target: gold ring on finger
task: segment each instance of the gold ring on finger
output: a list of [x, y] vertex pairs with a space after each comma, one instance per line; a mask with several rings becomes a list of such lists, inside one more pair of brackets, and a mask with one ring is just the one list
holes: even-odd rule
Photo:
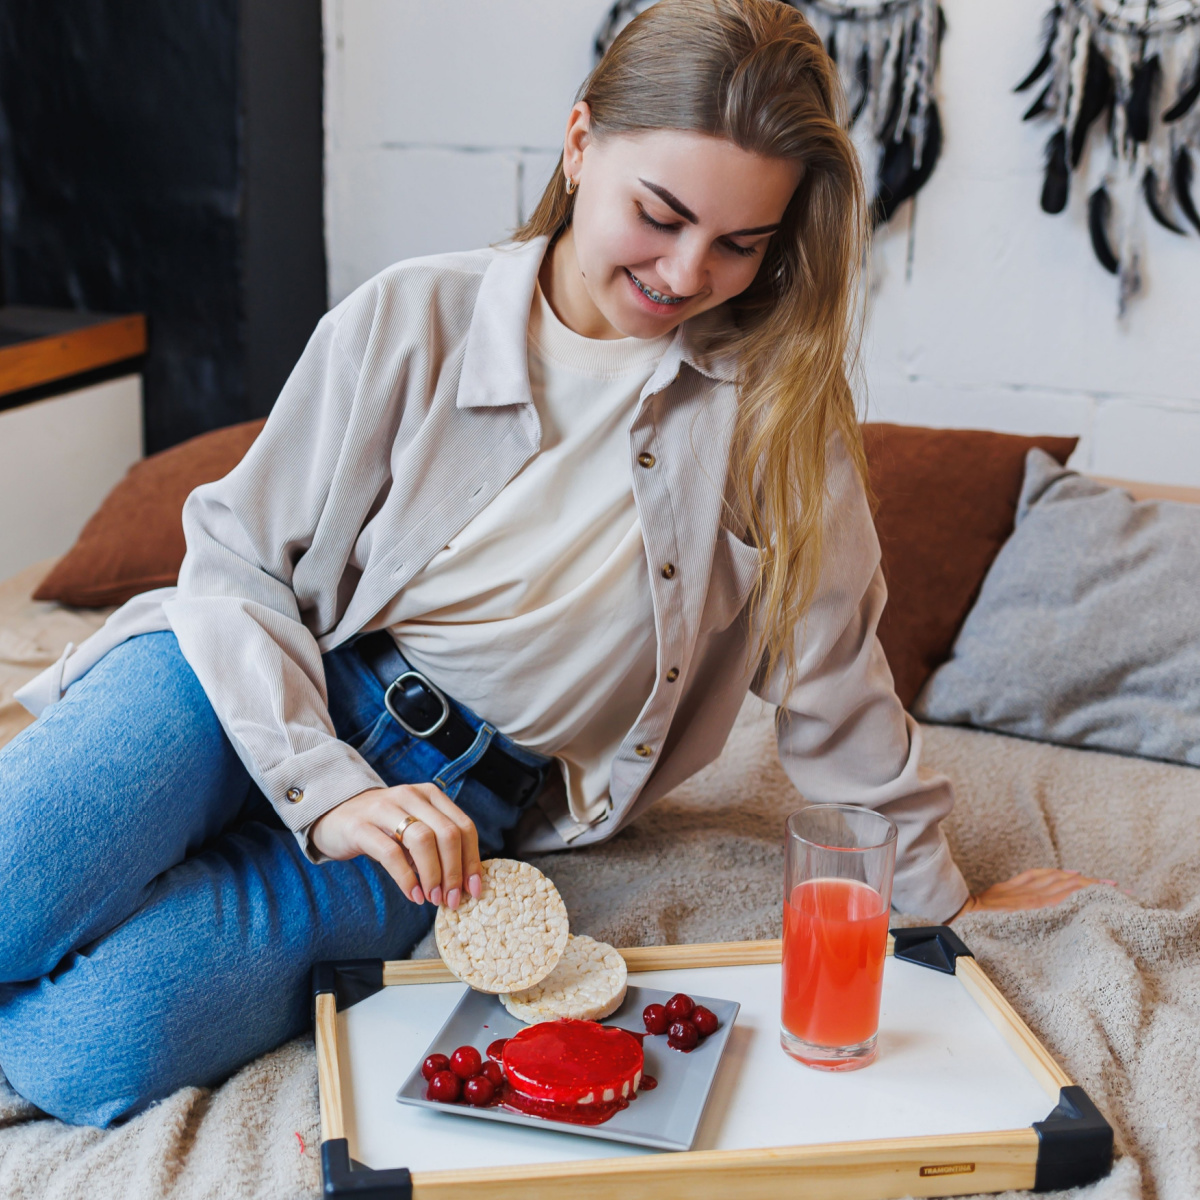
[[402, 820], [398, 823], [390, 835], [393, 840], [402, 847], [404, 845], [403, 838], [406, 831], [411, 825], [419, 823], [418, 819], [410, 815], [406, 814]]

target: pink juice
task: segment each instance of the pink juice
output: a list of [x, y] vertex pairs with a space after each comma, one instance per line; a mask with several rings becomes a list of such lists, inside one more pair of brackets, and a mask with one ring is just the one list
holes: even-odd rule
[[782, 977], [782, 1024], [791, 1034], [809, 1044], [832, 1047], [852, 1046], [865, 1042], [877, 1032], [889, 912], [879, 893], [862, 882], [847, 879], [819, 878], [800, 883], [784, 906]]

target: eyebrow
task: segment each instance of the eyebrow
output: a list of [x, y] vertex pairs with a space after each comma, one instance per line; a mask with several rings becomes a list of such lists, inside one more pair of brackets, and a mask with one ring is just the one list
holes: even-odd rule
[[[694, 212], [668, 190], [661, 186], [639, 177], [639, 181], [656, 195], [679, 215], [692, 224], [699, 224], [699, 219]], [[732, 231], [724, 236], [731, 237], [760, 235], [774, 232], [780, 227], [777, 223], [768, 225]]]

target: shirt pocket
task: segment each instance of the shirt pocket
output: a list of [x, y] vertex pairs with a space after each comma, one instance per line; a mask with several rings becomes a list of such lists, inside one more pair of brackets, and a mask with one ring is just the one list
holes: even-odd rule
[[760, 554], [756, 548], [744, 542], [728, 529], [719, 528], [717, 535], [707, 593], [700, 623], [700, 631], [709, 632], [723, 630], [731, 624], [742, 610], [760, 573]]

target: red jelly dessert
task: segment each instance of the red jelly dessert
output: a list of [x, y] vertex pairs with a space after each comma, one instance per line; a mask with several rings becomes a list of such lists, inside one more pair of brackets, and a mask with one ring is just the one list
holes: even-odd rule
[[640, 1041], [625, 1030], [592, 1022], [570, 1019], [536, 1024], [520, 1031], [503, 1047], [502, 1066], [511, 1092], [505, 1100], [519, 1109], [560, 1120], [599, 1123], [627, 1104], [636, 1092], [643, 1076], [644, 1058]]
[[696, 1006], [689, 1019], [695, 1026], [702, 1037], [706, 1037], [716, 1032], [719, 1026], [718, 1018], [712, 1011], [703, 1006]]
[[665, 1007], [660, 1004], [652, 1003], [643, 1010], [643, 1021], [647, 1032], [652, 1035], [659, 1035], [667, 1032], [671, 1020]]

